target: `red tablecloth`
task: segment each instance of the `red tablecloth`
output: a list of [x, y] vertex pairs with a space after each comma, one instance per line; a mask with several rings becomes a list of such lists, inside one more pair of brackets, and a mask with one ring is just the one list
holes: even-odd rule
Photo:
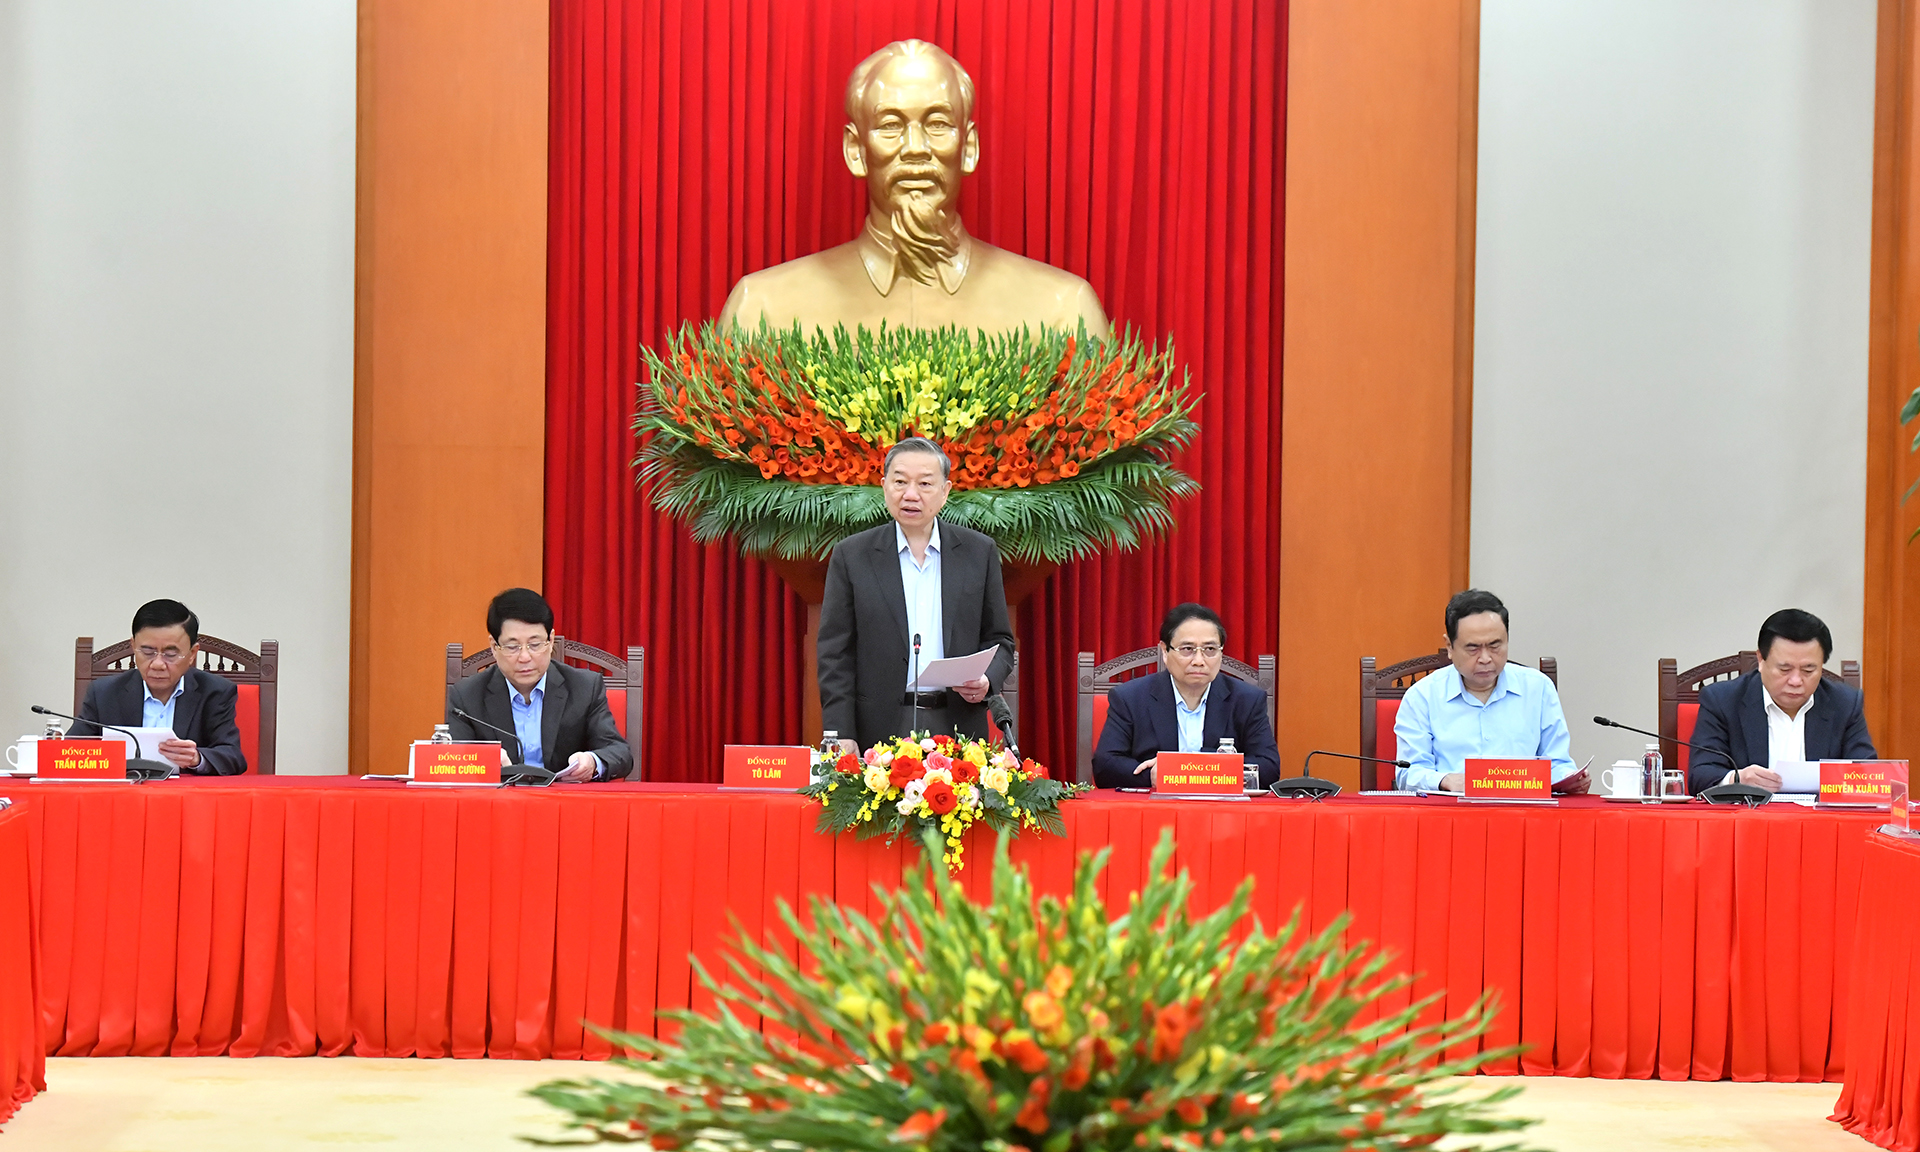
[[[872, 883], [899, 883], [906, 849], [814, 834], [815, 810], [799, 798], [650, 784], [453, 793], [368, 782], [235, 779], [144, 785], [37, 785], [12, 791], [30, 796], [49, 1050], [61, 1055], [607, 1056], [580, 1019], [649, 1031], [657, 1008], [710, 1003], [690, 978], [689, 951], [717, 974], [729, 914], [778, 940], [774, 901], [819, 893], [865, 904]], [[1105, 893], [1123, 903], [1163, 826], [1172, 826], [1204, 907], [1218, 905], [1245, 875], [1257, 878], [1255, 907], [1270, 926], [1302, 902], [1315, 926], [1351, 907], [1356, 935], [1385, 943], [1419, 979], [1412, 995], [1445, 988], [1449, 1014], [1496, 988], [1504, 1008], [1485, 1047], [1527, 1043], [1525, 1057], [1486, 1062], [1488, 1072], [1789, 1081], [1840, 1077], [1849, 936], [1855, 920], [1864, 834], [1884, 816], [1814, 812], [1784, 805], [1753, 811], [1572, 801], [1553, 809], [1383, 798], [1229, 804], [1096, 796], [1067, 805], [1068, 838], [1028, 836], [1015, 847], [1043, 891], [1065, 891], [1076, 850], [1112, 846]], [[989, 840], [971, 846], [968, 884], [986, 887]]]
[[36, 942], [29, 870], [29, 825], [25, 812], [17, 805], [0, 813], [0, 1123], [11, 1117], [19, 1107], [45, 1088], [46, 1043], [40, 1007], [40, 965]]
[[1911, 903], [1920, 888], [1920, 843], [1874, 834], [1867, 839], [1863, 861], [1874, 897], [1860, 906], [1852, 953], [1852, 970], [1857, 974], [1848, 1015], [1848, 1039], [1844, 1086], [1832, 1117], [1848, 1130], [1882, 1147], [1910, 1152], [1920, 1149], [1920, 999], [1909, 992], [1920, 983], [1920, 950], [1915, 949], [1916, 917]]

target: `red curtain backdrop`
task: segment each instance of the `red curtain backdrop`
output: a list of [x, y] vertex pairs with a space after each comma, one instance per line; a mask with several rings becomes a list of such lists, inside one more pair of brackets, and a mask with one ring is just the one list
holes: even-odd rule
[[1229, 650], [1249, 660], [1276, 647], [1286, 4], [1272, 0], [559, 0], [553, 3], [545, 582], [565, 634], [617, 652], [631, 642], [648, 648], [647, 773], [653, 779], [717, 779], [721, 744], [800, 739], [804, 604], [762, 563], [742, 559], [730, 545], [699, 546], [636, 491], [631, 465], [639, 347], [683, 323], [713, 317], [740, 275], [851, 239], [862, 215], [865, 194], [839, 158], [844, 80], [857, 60], [891, 40], [915, 36], [946, 47], [976, 79], [983, 160], [961, 196], [962, 215], [976, 237], [1087, 277], [1116, 323], [1173, 340], [1203, 397], [1200, 439], [1179, 461], [1205, 488], [1180, 508], [1173, 536], [1134, 554], [1094, 558], [1063, 568], [1019, 611], [1023, 744], [1062, 775], [1074, 765], [1074, 659], [1084, 649], [1104, 659], [1154, 642], [1163, 610], [1186, 598], [1213, 604], [1229, 624]]

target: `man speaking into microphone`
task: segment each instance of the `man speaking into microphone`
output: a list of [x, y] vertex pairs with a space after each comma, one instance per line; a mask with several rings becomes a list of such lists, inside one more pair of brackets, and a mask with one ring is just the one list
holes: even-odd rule
[[[892, 522], [851, 536], [836, 545], [829, 561], [817, 645], [823, 728], [840, 734], [844, 748], [867, 747], [916, 727], [929, 732], [986, 737], [988, 696], [999, 691], [1012, 667], [1014, 639], [1003, 589], [1000, 556], [992, 538], [937, 518], [952, 489], [949, 458], [932, 440], [915, 436], [894, 444], [883, 461], [882, 491]], [[969, 655], [993, 645], [1000, 647], [985, 675], [955, 689], [915, 694], [907, 691], [919, 669], [936, 659]], [[912, 642], [921, 639], [917, 657]]]

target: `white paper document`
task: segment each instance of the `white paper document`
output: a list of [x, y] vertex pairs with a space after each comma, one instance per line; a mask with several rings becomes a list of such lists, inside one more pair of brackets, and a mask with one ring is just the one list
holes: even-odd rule
[[1774, 768], [1784, 780], [1780, 791], [1784, 793], [1818, 794], [1820, 782], [1820, 762], [1803, 762], [1801, 763], [1782, 763]]
[[908, 687], [907, 691], [929, 692], [958, 687], [976, 680], [985, 675], [998, 650], [998, 644], [968, 656], [934, 660], [921, 668], [918, 680]]
[[127, 754], [129, 759], [143, 758], [150, 760], [165, 762], [159, 751], [161, 741], [176, 739], [176, 733], [169, 727], [139, 727], [127, 725], [109, 729], [102, 729], [100, 739], [120, 741], [124, 746], [130, 744], [123, 733], [131, 734], [137, 738], [137, 750], [129, 745]]

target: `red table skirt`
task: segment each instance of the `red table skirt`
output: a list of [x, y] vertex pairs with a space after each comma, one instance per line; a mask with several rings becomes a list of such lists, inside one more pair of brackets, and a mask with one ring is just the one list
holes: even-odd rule
[[1910, 1152], [1920, 1149], [1920, 1057], [1920, 1032], [1920, 998], [1909, 993], [1920, 981], [1920, 950], [1915, 949], [1916, 919], [1911, 902], [1920, 889], [1920, 844], [1878, 835], [1868, 837], [1863, 862], [1872, 874], [1875, 898], [1860, 906], [1851, 962], [1857, 977], [1848, 1016], [1848, 1047], [1844, 1086], [1833, 1116], [1848, 1130], [1880, 1146]]
[[40, 1007], [41, 971], [36, 941], [29, 873], [29, 823], [25, 812], [18, 806], [0, 812], [0, 1123], [11, 1117], [19, 1107], [45, 1088], [46, 1042]]
[[[42, 946], [48, 1051], [61, 1055], [309, 1055], [602, 1058], [611, 1051], [581, 1020], [651, 1032], [658, 1008], [711, 1005], [690, 974], [689, 952], [718, 975], [730, 914], [761, 939], [782, 943], [774, 902], [820, 893], [871, 909], [870, 886], [898, 884], [910, 849], [814, 834], [816, 810], [800, 798], [653, 784], [455, 792], [364, 782], [281, 779], [14, 788], [28, 797]], [[1502, 1010], [1479, 1051], [1521, 1043], [1527, 1054], [1482, 1062], [1491, 1073], [1796, 1081], [1840, 1078], [1848, 967], [1865, 833], [1885, 816], [1814, 812], [1784, 805], [1752, 811], [1571, 801], [1557, 808], [1489, 807], [1388, 798], [1210, 803], [1096, 795], [1065, 806], [1069, 837], [1026, 836], [1014, 848], [1043, 891], [1065, 892], [1077, 851], [1111, 846], [1104, 895], [1123, 906], [1162, 827], [1173, 827], [1203, 910], [1252, 875], [1257, 913], [1271, 927], [1300, 905], [1314, 927], [1351, 908], [1354, 936], [1383, 943], [1419, 980], [1384, 1008], [1444, 988], [1431, 1017], [1463, 1011], [1485, 990], [1497, 990]], [[982, 835], [968, 849], [967, 884], [985, 890], [991, 841]]]

